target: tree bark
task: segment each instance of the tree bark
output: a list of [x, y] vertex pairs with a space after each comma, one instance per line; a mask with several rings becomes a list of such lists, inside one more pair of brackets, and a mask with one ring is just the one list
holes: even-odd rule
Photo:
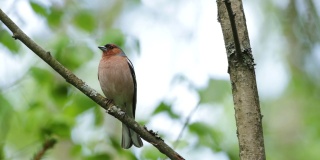
[[230, 76], [235, 111], [235, 115], [237, 128], [237, 133], [239, 144], [239, 155], [241, 160], [265, 160], [265, 154], [262, 123], [262, 116], [260, 110], [259, 98], [257, 89], [255, 72], [254, 67], [254, 60], [252, 55], [245, 17], [241, 0], [217, 0], [218, 12], [218, 21], [220, 22], [224, 38], [228, 61], [228, 72]]

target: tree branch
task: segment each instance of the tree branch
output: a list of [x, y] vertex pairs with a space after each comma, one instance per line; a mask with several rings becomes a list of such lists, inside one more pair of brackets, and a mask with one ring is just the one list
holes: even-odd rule
[[51, 138], [49, 139], [47, 139], [43, 144], [41, 150], [40, 150], [34, 155], [33, 160], [41, 160], [43, 157], [46, 151], [52, 148], [53, 148], [57, 141], [55, 139]]
[[180, 141], [180, 139], [182, 136], [185, 129], [189, 124], [190, 120], [193, 115], [197, 110], [200, 105], [199, 102], [197, 104], [189, 114], [186, 119], [184, 124], [176, 140], [173, 145], [173, 148], [176, 148], [178, 145]]
[[254, 67], [254, 60], [252, 56], [249, 37], [248, 34], [245, 17], [241, 0], [217, 0], [218, 10], [218, 21], [220, 22], [223, 33], [226, 48], [229, 67], [228, 72], [230, 75], [234, 105], [238, 140], [239, 141], [240, 159], [245, 160], [257, 159], [262, 160], [266, 160], [265, 153], [262, 123], [262, 117], [260, 109], [259, 98]]
[[181, 156], [170, 147], [159, 137], [155, 135], [153, 131], [149, 131], [144, 127], [140, 125], [133, 119], [129, 117], [122, 111], [112, 103], [108, 103], [107, 99], [100, 94], [89, 86], [61, 64], [51, 56], [50, 52], [46, 51], [38, 45], [23, 32], [0, 8], [0, 20], [11, 30], [13, 34], [13, 38], [20, 40], [23, 43], [31, 50], [47, 63], [49, 65], [64, 78], [66, 79], [66, 81], [78, 89], [98, 104], [108, 112], [111, 115], [123, 122], [141, 136], [145, 140], [153, 145], [161, 152], [167, 156], [171, 159], [178, 160], [182, 160], [185, 159]]

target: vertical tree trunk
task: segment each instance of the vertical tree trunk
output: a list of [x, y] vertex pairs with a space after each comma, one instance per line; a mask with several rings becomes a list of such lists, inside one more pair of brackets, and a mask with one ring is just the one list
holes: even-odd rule
[[256, 84], [256, 80], [254, 68], [254, 62], [251, 51], [250, 43], [247, 30], [245, 17], [241, 0], [217, 0], [218, 10], [218, 21], [220, 22], [223, 33], [228, 60], [229, 67], [228, 72], [230, 75], [235, 110], [235, 114], [237, 129], [237, 133], [240, 151], [239, 155], [241, 160], [265, 160], [265, 155], [262, 124], [262, 117], [260, 111], [259, 98]]

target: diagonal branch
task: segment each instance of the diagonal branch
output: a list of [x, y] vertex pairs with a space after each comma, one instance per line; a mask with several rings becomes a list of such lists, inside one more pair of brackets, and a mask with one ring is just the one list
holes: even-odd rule
[[52, 148], [53, 148], [57, 141], [55, 140], [57, 139], [50, 138], [52, 139], [47, 139], [43, 144], [41, 150], [38, 151], [34, 156], [32, 160], [41, 160], [44, 156], [44, 155], [46, 152], [47, 151]]
[[182, 136], [185, 129], [189, 124], [191, 118], [195, 112], [196, 112], [200, 105], [199, 102], [198, 103], [189, 114], [187, 117], [183, 126], [174, 144], [173, 145], [175, 149], [179, 144], [180, 142], [180, 139]]
[[133, 119], [129, 117], [117, 107], [111, 103], [107, 103], [107, 99], [90, 87], [83, 81], [76, 76], [51, 56], [50, 52], [46, 51], [38, 45], [23, 32], [0, 8], [0, 20], [11, 30], [13, 34], [13, 38], [20, 40], [23, 43], [49, 65], [64, 78], [66, 79], [66, 81], [78, 89], [98, 104], [108, 112], [111, 115], [118, 119], [124, 123], [140, 135], [143, 139], [147, 141], [153, 145], [161, 152], [166, 155], [171, 159], [180, 160], [185, 159], [181, 156], [170, 147], [160, 138], [151, 131], [149, 131], [144, 127], [139, 124]]

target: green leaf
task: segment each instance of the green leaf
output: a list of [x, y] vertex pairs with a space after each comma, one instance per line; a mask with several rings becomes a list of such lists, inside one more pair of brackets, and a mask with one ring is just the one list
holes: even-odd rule
[[[8, 132], [10, 128], [10, 122], [13, 114], [13, 110], [11, 105], [7, 99], [0, 94], [0, 127], [1, 132], [0, 133], [0, 144], [5, 144], [5, 140]], [[1, 150], [0, 152], [1, 154]], [[1, 155], [0, 157], [1, 159]]]
[[82, 151], [82, 146], [80, 145], [74, 144], [71, 150], [71, 155], [75, 155], [73, 156], [77, 155], [80, 155]]
[[141, 159], [155, 160], [160, 159], [165, 159], [165, 156], [160, 152], [154, 148], [152, 147], [145, 148], [147, 147], [145, 147], [142, 151]]
[[60, 83], [56, 84], [54, 88], [53, 87], [51, 91], [54, 98], [61, 98], [59, 99], [67, 97], [67, 95], [69, 88], [70, 84], [69, 86], [68, 84], [64, 82], [65, 83]]
[[230, 82], [225, 80], [219, 80], [211, 79], [207, 87], [201, 90], [199, 90], [200, 100], [201, 103], [208, 103], [213, 102], [215, 103], [222, 102], [225, 97], [231, 96], [231, 89]]
[[171, 106], [168, 105], [162, 102], [158, 105], [158, 106], [154, 111], [152, 114], [154, 115], [158, 114], [162, 112], [164, 112], [168, 113], [169, 116], [174, 119], [178, 119], [180, 116], [172, 111]]
[[41, 131], [47, 131], [42, 133], [45, 133], [49, 135], [52, 134], [57, 135], [63, 138], [69, 138], [70, 136], [71, 130], [71, 126], [69, 124], [62, 122], [55, 121], [51, 123], [46, 125], [46, 127]]
[[14, 53], [17, 53], [19, 50], [19, 44], [15, 41], [14, 40], [12, 37], [11, 33], [10, 35], [6, 30], [1, 30], [0, 39], [0, 43], [4, 45], [7, 48]]
[[48, 13], [46, 8], [42, 6], [37, 3], [33, 2], [30, 2], [31, 8], [32, 6], [33, 11], [39, 15], [43, 16], [47, 16]]
[[0, 159], [5, 159], [5, 154], [4, 149], [5, 143], [1, 143], [0, 146]]
[[105, 153], [100, 153], [98, 154], [85, 157], [85, 160], [105, 160], [112, 159], [112, 158], [109, 154]]
[[198, 146], [206, 146], [210, 147], [213, 151], [219, 151], [221, 150], [220, 145], [222, 138], [222, 134], [218, 131], [214, 129], [213, 128], [213, 127], [201, 122], [197, 122], [190, 124], [188, 127], [190, 132], [196, 134], [199, 140]]
[[70, 43], [70, 42], [69, 38], [63, 37], [59, 39], [59, 41], [55, 44], [56, 48], [55, 56], [58, 61], [66, 67], [72, 71], [77, 69], [82, 65], [91, 60], [94, 54], [93, 52], [87, 45], [83, 44], [75, 44], [77, 45]]
[[99, 40], [99, 43], [103, 43], [99, 45], [104, 45], [108, 43], [113, 43], [121, 47], [122, 46], [124, 45], [125, 40], [124, 36], [125, 37], [121, 30], [117, 29], [113, 29], [111, 28], [107, 29], [104, 35], [100, 37], [103, 38]]
[[61, 21], [63, 14], [63, 10], [54, 6], [50, 8], [50, 12], [48, 16], [47, 15], [47, 20], [50, 27], [55, 27], [60, 26]]
[[93, 16], [92, 13], [91, 13], [87, 11], [82, 11], [78, 12], [74, 17], [74, 20], [75, 26], [85, 31], [90, 32], [94, 31], [94, 30], [96, 26], [96, 21], [95, 21]]
[[71, 100], [64, 109], [63, 111], [64, 113], [65, 114], [69, 116], [74, 117], [93, 107], [97, 106], [97, 104], [89, 98], [83, 94], [81, 93], [76, 92], [74, 95], [69, 97]]
[[101, 111], [100, 107], [94, 107], [95, 122], [94, 120], [94, 122], [96, 126], [99, 126], [103, 124], [104, 120], [105, 113]]
[[39, 142], [39, 140], [41, 133], [41, 127], [46, 125], [48, 120], [49, 118], [50, 120], [50, 113], [47, 112], [44, 107], [40, 108], [40, 107], [37, 109], [33, 108], [19, 112], [16, 111], [14, 117], [16, 118], [12, 118], [12, 122], [10, 126], [10, 130], [7, 138], [6, 143], [10, 144], [16, 148], [22, 148], [26, 146], [32, 148], [34, 147], [29, 144], [34, 144], [35, 142]]
[[47, 70], [39, 67], [32, 67], [31, 69], [30, 67], [30, 72], [34, 78], [37, 82], [38, 83], [41, 85], [52, 84], [54, 80], [53, 74]]
[[120, 150], [122, 149], [120, 145], [120, 140], [119, 142], [118, 136], [111, 136], [109, 139], [111, 143], [110, 145], [115, 149], [119, 151]]

